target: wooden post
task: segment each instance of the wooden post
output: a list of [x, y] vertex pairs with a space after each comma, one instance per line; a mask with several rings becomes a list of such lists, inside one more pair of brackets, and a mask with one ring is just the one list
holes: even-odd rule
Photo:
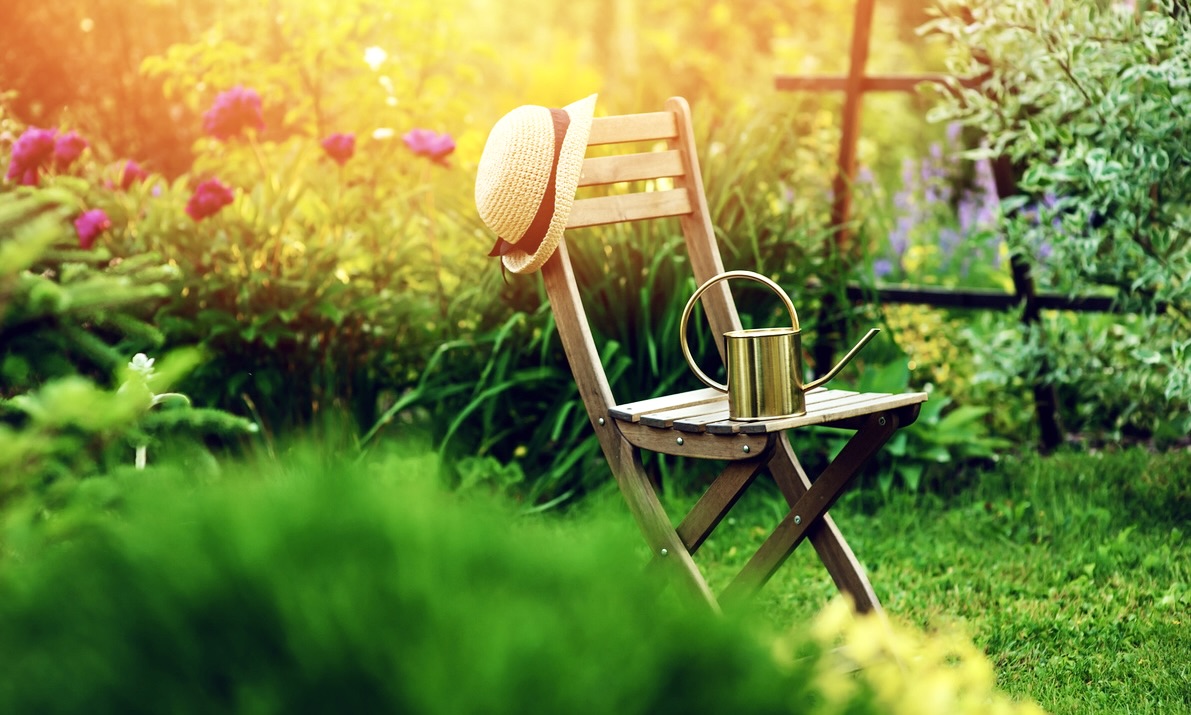
[[[833, 182], [832, 212], [833, 244], [827, 245], [828, 251], [834, 251], [840, 260], [849, 250], [850, 235], [847, 227], [851, 206], [851, 191], [857, 168], [857, 151], [867, 62], [875, 0], [857, 0], [850, 52], [850, 63], [844, 85], [845, 94], [842, 121], [838, 167]], [[838, 313], [838, 300], [836, 294], [828, 293], [823, 296], [819, 314], [818, 331], [813, 352], [815, 374], [821, 375], [830, 369], [834, 361], [835, 345], [842, 340], [845, 329], [844, 321]]]
[[[1032, 385], [1042, 448], [1047, 453], [1062, 444], [1063, 434], [1058, 418], [1058, 398], [1054, 386], [1045, 381], [1050, 371], [1048, 357], [1044, 354], [1039, 358], [1038, 373]], [[1018, 255], [1011, 255], [1011, 269], [1015, 294], [1024, 303], [1022, 321], [1027, 330], [1040, 324], [1040, 308], [1035, 286], [1028, 262]], [[1015, 169], [1008, 157], [1002, 156], [991, 161], [995, 186], [999, 197], [1003, 199], [1018, 194]]]

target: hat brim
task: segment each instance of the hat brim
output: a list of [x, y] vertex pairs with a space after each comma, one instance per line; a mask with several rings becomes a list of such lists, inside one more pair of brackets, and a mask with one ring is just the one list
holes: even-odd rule
[[516, 249], [515, 245], [502, 259], [504, 266], [513, 273], [524, 274], [539, 270], [554, 252], [561, 241], [570, 215], [581, 174], [591, 128], [597, 96], [594, 94], [563, 107], [571, 119], [560, 152], [555, 182], [556, 190], [555, 206], [548, 229], [537, 249], [532, 254]]

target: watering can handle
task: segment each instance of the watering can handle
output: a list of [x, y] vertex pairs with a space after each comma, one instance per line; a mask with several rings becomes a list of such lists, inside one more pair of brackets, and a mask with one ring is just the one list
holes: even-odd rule
[[800, 328], [798, 316], [792, 301], [782, 288], [769, 278], [755, 272], [740, 270], [735, 270], [718, 274], [702, 284], [691, 297], [685, 307], [680, 324], [680, 342], [684, 356], [695, 375], [706, 385], [724, 392], [728, 392], [727, 386], [712, 379], [701, 370], [692, 357], [687, 340], [687, 327], [691, 312], [702, 294], [715, 283], [733, 278], [744, 278], [764, 284], [781, 298], [791, 317], [794, 331], [798, 332]]

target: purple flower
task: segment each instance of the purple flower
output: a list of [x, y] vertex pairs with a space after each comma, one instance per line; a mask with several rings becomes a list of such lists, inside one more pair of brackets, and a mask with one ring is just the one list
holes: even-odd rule
[[351, 133], [335, 133], [322, 140], [321, 145], [328, 156], [341, 166], [354, 155], [355, 145], [355, 135]]
[[216, 179], [209, 179], [199, 184], [188, 201], [185, 209], [187, 214], [195, 221], [200, 221], [219, 212], [222, 208], [230, 204], [235, 199], [233, 190]]
[[54, 155], [56, 130], [28, 127], [13, 145], [10, 164], [5, 178], [14, 180], [23, 185], [30, 186], [38, 184], [40, 170]]
[[408, 148], [418, 155], [426, 157], [436, 163], [447, 166], [446, 157], [454, 151], [456, 147], [455, 141], [449, 134], [445, 133], [440, 134], [428, 129], [414, 129], [404, 135], [403, 139]]
[[81, 248], [90, 249], [99, 235], [111, 227], [111, 221], [105, 212], [99, 209], [93, 209], [84, 212], [74, 220], [74, 224]]
[[255, 90], [237, 86], [218, 95], [213, 105], [203, 116], [203, 126], [205, 132], [221, 141], [226, 141], [240, 135], [249, 127], [261, 132], [265, 129], [260, 96]]
[[54, 146], [54, 164], [60, 168], [66, 168], [74, 162], [88, 146], [88, 142], [75, 132], [71, 131], [57, 136]]
[[888, 239], [893, 250], [896, 256], [900, 259], [908, 248], [909, 240], [909, 235], [913, 227], [913, 219], [908, 216], [902, 216], [898, 219], [896, 229], [889, 235]]
[[128, 190], [134, 183], [142, 181], [148, 177], [148, 172], [144, 171], [137, 162], [130, 160], [126, 162], [122, 172], [120, 184], [122, 190]]
[[963, 127], [959, 122], [949, 122], [946, 127], [946, 140], [948, 147], [955, 148], [959, 146]]
[[873, 263], [873, 269], [874, 275], [878, 278], [882, 278], [893, 272], [893, 263], [887, 259], [879, 259]]
[[961, 237], [959, 233], [952, 228], [948, 227], [940, 230], [938, 237], [938, 246], [944, 258], [950, 258], [954, 253], [957, 246], [959, 245]]

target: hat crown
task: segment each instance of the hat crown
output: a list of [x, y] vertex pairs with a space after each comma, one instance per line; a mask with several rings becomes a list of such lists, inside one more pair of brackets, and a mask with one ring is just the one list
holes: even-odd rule
[[580, 179], [597, 97], [594, 93], [559, 110], [535, 105], [517, 107], [496, 122], [489, 136], [478, 164], [475, 191], [476, 206], [481, 219], [499, 237], [491, 255], [500, 255], [503, 266], [515, 273], [527, 273], [538, 270], [549, 258], [562, 240]]
[[528, 229], [542, 200], [551, 176], [554, 148], [554, 136], [550, 111], [546, 107], [526, 105], [509, 112], [494, 125], [478, 165], [475, 198], [480, 217], [493, 232], [514, 244]]

